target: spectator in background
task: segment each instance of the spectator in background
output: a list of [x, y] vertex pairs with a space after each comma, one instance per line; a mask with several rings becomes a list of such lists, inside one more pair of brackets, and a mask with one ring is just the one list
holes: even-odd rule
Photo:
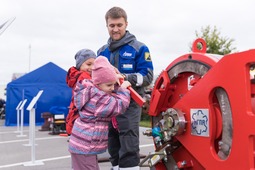
[[0, 108], [4, 107], [5, 103], [6, 103], [4, 99], [0, 98]]

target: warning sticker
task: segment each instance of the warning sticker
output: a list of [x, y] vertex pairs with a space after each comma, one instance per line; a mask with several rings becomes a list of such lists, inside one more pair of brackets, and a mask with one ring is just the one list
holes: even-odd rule
[[146, 61], [151, 61], [151, 58], [150, 53], [147, 52], [146, 51], [144, 56]]

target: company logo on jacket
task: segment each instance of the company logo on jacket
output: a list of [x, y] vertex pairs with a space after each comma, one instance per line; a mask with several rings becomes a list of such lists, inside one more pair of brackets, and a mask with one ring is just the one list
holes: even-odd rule
[[130, 57], [132, 56], [132, 53], [129, 53], [125, 52], [124, 51], [123, 56]]

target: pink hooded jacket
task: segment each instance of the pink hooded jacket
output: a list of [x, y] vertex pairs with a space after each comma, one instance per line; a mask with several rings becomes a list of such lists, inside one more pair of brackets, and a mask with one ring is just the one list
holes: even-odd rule
[[119, 87], [113, 94], [108, 94], [94, 86], [90, 80], [84, 80], [80, 83], [76, 83], [78, 84], [74, 90], [74, 102], [79, 111], [80, 116], [75, 121], [70, 138], [69, 143], [69, 152], [79, 154], [97, 154], [105, 152], [107, 148], [108, 136], [108, 124], [111, 120], [111, 118], [125, 112], [129, 105], [130, 101], [130, 94], [129, 90]]

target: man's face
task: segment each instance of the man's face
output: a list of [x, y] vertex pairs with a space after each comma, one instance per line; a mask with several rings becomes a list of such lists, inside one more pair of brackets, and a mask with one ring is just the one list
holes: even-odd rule
[[126, 29], [128, 24], [123, 17], [117, 19], [109, 18], [108, 18], [107, 22], [107, 26], [108, 32], [110, 36], [113, 40], [114, 41], [120, 40], [125, 34], [126, 33]]

